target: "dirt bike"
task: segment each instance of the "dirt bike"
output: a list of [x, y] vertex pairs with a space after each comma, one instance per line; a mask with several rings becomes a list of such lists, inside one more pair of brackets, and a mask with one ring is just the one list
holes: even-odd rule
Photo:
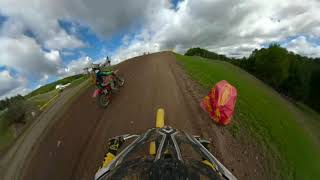
[[111, 81], [113, 81], [114, 85], [115, 88], [118, 89], [124, 85], [125, 81], [125, 80], [122, 76], [118, 74], [118, 70], [114, 71], [113, 75], [107, 76], [103, 78], [103, 85], [102, 83], [103, 88], [96, 88], [92, 96], [92, 97], [97, 99], [97, 103], [100, 107], [105, 108], [110, 104], [112, 96], [113, 91], [114, 92], [113, 88], [111, 84]]
[[115, 144], [111, 146], [121, 147], [127, 143], [128, 145], [122, 149], [117, 149], [122, 152], [113, 154], [114, 153], [107, 152], [104, 159], [102, 167], [95, 173], [95, 180], [118, 179], [202, 179], [234, 180], [238, 179], [209, 152], [208, 147], [210, 141], [203, 139], [199, 136], [193, 136], [173, 128], [164, 124], [164, 109], [158, 109], [156, 117], [156, 127], [148, 130], [143, 134], [139, 135], [133, 134], [127, 134], [114, 137], [109, 140], [109, 147], [111, 140], [116, 140], [123, 145]]

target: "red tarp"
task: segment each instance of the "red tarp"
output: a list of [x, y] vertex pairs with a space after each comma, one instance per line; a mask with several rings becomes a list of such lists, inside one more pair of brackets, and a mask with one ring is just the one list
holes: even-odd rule
[[236, 88], [231, 85], [227, 82], [227, 81], [223, 80], [219, 82], [212, 88], [212, 89], [210, 93], [206, 96], [204, 98], [201, 102], [200, 105], [204, 111], [205, 110], [208, 113], [212, 120], [218, 124], [226, 125], [230, 123], [234, 112], [234, 109], [237, 97], [237, 92]]

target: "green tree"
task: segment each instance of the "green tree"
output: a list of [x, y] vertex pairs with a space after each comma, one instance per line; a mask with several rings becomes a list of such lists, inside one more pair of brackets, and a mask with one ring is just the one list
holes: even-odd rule
[[197, 48], [191, 48], [184, 54], [187, 56], [199, 56], [205, 58], [216, 60], [225, 60], [223, 61], [232, 60], [224, 55], [221, 55], [214, 52], [209, 51], [205, 49], [199, 48], [199, 47]]
[[319, 111], [320, 111], [320, 71], [319, 69], [313, 72], [312, 72], [310, 80], [310, 91], [308, 101], [307, 103], [316, 110]]
[[262, 49], [259, 51], [255, 53], [255, 70], [257, 75], [263, 80], [269, 84], [277, 89], [281, 84], [284, 80], [286, 80], [289, 75], [289, 69], [290, 61], [289, 63], [288, 53], [286, 49], [280, 47], [280, 45], [276, 44], [271, 44], [268, 49]]
[[288, 78], [284, 81], [283, 82], [280, 87], [280, 91], [284, 94], [295, 99], [296, 100], [300, 101], [304, 101], [308, 98], [309, 88], [309, 81], [313, 63], [308, 62], [310, 61], [305, 60], [301, 60], [297, 59], [300, 58], [292, 53], [289, 54], [290, 63], [289, 70], [289, 74]]
[[24, 118], [26, 114], [27, 108], [25, 100], [21, 99], [18, 98], [10, 103], [7, 110], [4, 115], [5, 120], [9, 123], [7, 124], [18, 123], [24, 123]]

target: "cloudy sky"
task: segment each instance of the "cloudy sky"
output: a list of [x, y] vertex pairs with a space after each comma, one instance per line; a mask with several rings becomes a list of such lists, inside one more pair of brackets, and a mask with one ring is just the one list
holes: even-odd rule
[[272, 42], [277, 42], [291, 51], [312, 57], [320, 57], [320, 0], [314, 0], [177, 0], [64, 0], [0, 0], [0, 99], [17, 94], [26, 94], [35, 88], [59, 78], [81, 72], [82, 68], [93, 62], [101, 61], [107, 55], [111, 57], [113, 64], [134, 56], [140, 55], [144, 52], [155, 52], [168, 49], [183, 53], [190, 47], [201, 47], [233, 57], [248, 56], [253, 49], [267, 46]]

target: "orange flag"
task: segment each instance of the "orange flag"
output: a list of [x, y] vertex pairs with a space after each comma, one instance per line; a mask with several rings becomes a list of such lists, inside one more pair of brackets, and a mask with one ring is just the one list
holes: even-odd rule
[[231, 85], [227, 82], [227, 81], [223, 80], [216, 84], [208, 95], [204, 97], [200, 104], [203, 110], [207, 112], [212, 120], [218, 124], [226, 125], [230, 123], [234, 112], [234, 109], [237, 97], [237, 92], [236, 88]]

